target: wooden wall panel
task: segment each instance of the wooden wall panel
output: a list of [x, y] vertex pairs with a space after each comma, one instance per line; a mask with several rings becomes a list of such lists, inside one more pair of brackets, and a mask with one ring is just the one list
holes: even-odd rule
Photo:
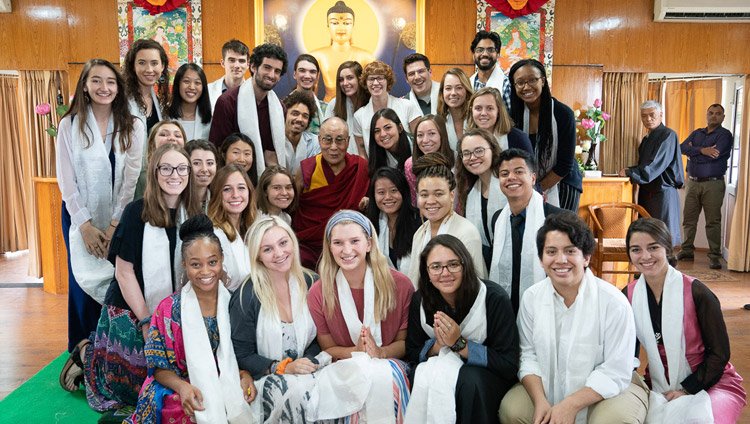
[[255, 29], [254, 16], [254, 0], [202, 0], [203, 26], [203, 54], [204, 68], [208, 81], [212, 81], [224, 75], [224, 71], [220, 65], [222, 45], [234, 37], [248, 45], [251, 50], [255, 46], [254, 33]]
[[577, 66], [553, 65], [551, 88], [552, 94], [555, 98], [575, 110], [583, 108], [593, 105], [594, 99], [602, 99], [603, 68], [600, 66]]
[[426, 0], [425, 11], [425, 54], [430, 58], [431, 62], [452, 67], [461, 64], [471, 65], [473, 61], [469, 47], [476, 31], [476, 0], [466, 0], [438, 1]]
[[0, 69], [27, 70], [66, 69], [65, 65], [69, 56], [68, 33], [67, 0], [13, 0], [13, 12], [0, 14], [0, 26], [3, 36], [0, 42]]

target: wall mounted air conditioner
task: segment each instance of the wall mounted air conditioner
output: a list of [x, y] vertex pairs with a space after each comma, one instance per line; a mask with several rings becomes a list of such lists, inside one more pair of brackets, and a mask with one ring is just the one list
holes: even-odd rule
[[658, 22], [696, 22], [701, 23], [724, 22], [750, 22], [750, 0], [655, 0], [654, 5], [654, 20]]
[[11, 7], [11, 0], [0, 0], [0, 13], [10, 13], [12, 12]]

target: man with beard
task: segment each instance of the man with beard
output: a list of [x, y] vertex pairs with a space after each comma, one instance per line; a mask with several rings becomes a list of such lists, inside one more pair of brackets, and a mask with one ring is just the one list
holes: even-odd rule
[[286, 123], [285, 127], [286, 143], [286, 163], [279, 163], [293, 173], [296, 173], [302, 160], [316, 155], [321, 152], [317, 136], [310, 131], [311, 124], [314, 118], [317, 114], [314, 100], [311, 93], [300, 90], [295, 90], [284, 98], [284, 104], [286, 108]]
[[432, 74], [429, 58], [417, 52], [406, 57], [403, 62], [403, 70], [411, 90], [405, 97], [420, 108], [422, 115], [435, 114], [437, 110], [438, 96], [440, 89], [440, 83], [431, 80]]
[[239, 86], [228, 90], [220, 96], [216, 104], [209, 139], [218, 148], [228, 135], [237, 132], [248, 135], [254, 144], [258, 156], [252, 159], [256, 161], [257, 178], [264, 171], [265, 167], [286, 162], [285, 153], [285, 115], [283, 105], [280, 100], [272, 90], [287, 70], [287, 55], [281, 47], [271, 44], [263, 44], [254, 48], [250, 60], [250, 70], [252, 77]]
[[222, 48], [222, 58], [220, 64], [225, 71], [225, 75], [215, 81], [208, 84], [208, 90], [211, 103], [212, 113], [218, 99], [226, 90], [241, 85], [244, 81], [244, 76], [249, 66], [249, 49], [244, 43], [236, 39], [232, 39], [224, 44]]
[[508, 79], [504, 72], [498, 63], [497, 58], [501, 48], [501, 38], [496, 32], [480, 30], [475, 36], [470, 48], [474, 58], [474, 62], [478, 69], [470, 78], [473, 89], [476, 91], [486, 86], [494, 87], [500, 91], [509, 114], [511, 110], [510, 101], [510, 84]]

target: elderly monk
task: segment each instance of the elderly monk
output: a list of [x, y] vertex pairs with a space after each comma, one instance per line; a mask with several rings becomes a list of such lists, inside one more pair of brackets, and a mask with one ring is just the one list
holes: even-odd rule
[[299, 194], [299, 206], [292, 223], [300, 244], [300, 253], [303, 266], [314, 270], [321, 252], [324, 229], [329, 218], [337, 211], [343, 209], [357, 209], [361, 200], [366, 194], [369, 184], [367, 160], [359, 156], [347, 154], [349, 140], [348, 127], [345, 121], [336, 117], [330, 117], [322, 123], [318, 137], [321, 153], [301, 161], [300, 166], [295, 178]]

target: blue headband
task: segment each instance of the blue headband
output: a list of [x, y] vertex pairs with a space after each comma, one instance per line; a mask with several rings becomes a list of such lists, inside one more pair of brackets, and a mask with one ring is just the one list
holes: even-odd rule
[[328, 222], [326, 228], [326, 237], [330, 240], [330, 235], [333, 227], [343, 221], [352, 221], [362, 227], [368, 237], [372, 237], [371, 230], [371, 224], [368, 218], [359, 212], [351, 210], [341, 210], [333, 215]]

